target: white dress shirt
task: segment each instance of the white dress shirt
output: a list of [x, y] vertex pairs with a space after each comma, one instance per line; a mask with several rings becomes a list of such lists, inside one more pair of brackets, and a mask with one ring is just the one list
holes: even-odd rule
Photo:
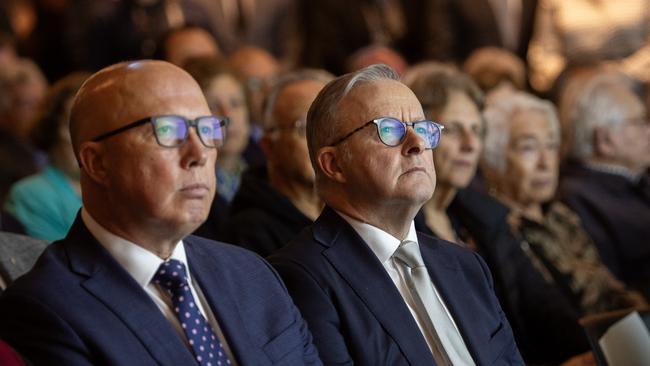
[[[150, 297], [177, 332], [188, 348], [191, 349], [185, 333], [173, 310], [171, 295], [164, 289], [152, 282], [153, 277], [164, 260], [153, 253], [134, 243], [115, 235], [96, 222], [86, 210], [82, 207], [81, 216], [83, 221], [90, 232], [97, 240], [113, 257], [134, 279]], [[185, 265], [188, 279], [188, 284], [197, 303], [198, 309], [212, 327], [222, 343], [227, 354], [234, 364], [234, 358], [230, 348], [208, 303], [200, 288], [193, 278], [187, 260], [183, 242], [179, 240], [169, 259], [177, 259]]]
[[[372, 225], [359, 221], [340, 212], [336, 211], [345, 221], [349, 223], [352, 227], [366, 243], [377, 257], [395, 285], [410, 311], [426, 341], [425, 331], [423, 326], [418, 320], [415, 302], [408, 290], [406, 282], [402, 279], [402, 275], [392, 258], [393, 255], [401, 243], [401, 241], [388, 233]], [[439, 334], [454, 332], [462, 339], [460, 332], [453, 318], [449, 312], [434, 283], [433, 284], [433, 290], [444, 310], [454, 329], [440, 329], [441, 325], [449, 322], [431, 319]], [[412, 221], [409, 230], [409, 231], [404, 241], [412, 241], [418, 244], [418, 239], [416, 233], [414, 224]], [[471, 357], [462, 364], [470, 365], [474, 363]], [[456, 352], [451, 352], [445, 345], [445, 349], [451, 357]], [[428, 347], [432, 349], [433, 345], [429, 344], [427, 340]]]

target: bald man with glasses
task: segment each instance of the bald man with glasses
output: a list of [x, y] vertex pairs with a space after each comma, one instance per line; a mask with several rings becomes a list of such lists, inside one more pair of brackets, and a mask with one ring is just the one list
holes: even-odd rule
[[33, 365], [291, 365], [321, 364], [305, 324], [276, 273], [262, 258], [240, 248], [195, 237], [189, 235], [206, 219], [215, 191], [215, 165], [218, 147], [223, 144], [227, 118], [212, 115], [200, 88], [190, 75], [172, 64], [160, 61], [135, 61], [110, 66], [91, 76], [77, 94], [72, 106], [70, 128], [73, 146], [80, 167], [83, 206], [66, 238], [51, 245], [30, 272], [10, 286], [0, 300], [0, 336], [28, 358]]
[[459, 246], [418, 233], [414, 229], [413, 220], [420, 207], [432, 197], [436, 181], [432, 153], [443, 136], [442, 125], [426, 119], [421, 106], [413, 92], [400, 82], [395, 72], [385, 65], [373, 65], [359, 71], [339, 77], [325, 86], [309, 109], [306, 130], [310, 158], [315, 171], [317, 192], [327, 205], [319, 218], [287, 246], [268, 258], [284, 279], [293, 298], [308, 323], [324, 364], [341, 365], [523, 365], [509, 325], [494, 294], [492, 279], [486, 265], [478, 255]]

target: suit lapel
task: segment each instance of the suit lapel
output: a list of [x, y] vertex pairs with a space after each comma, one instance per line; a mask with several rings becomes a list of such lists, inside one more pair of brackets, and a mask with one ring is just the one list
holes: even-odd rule
[[484, 328], [485, 320], [481, 318], [482, 313], [469, 309], [480, 309], [481, 305], [476, 302], [473, 291], [460, 268], [456, 258], [436, 248], [440, 245], [433, 238], [422, 235], [418, 235], [421, 253], [431, 279], [455, 322], [468, 349], [476, 364], [486, 364], [488, 360], [483, 360], [479, 351], [485, 348], [484, 341], [489, 338], [490, 330]]
[[226, 270], [227, 264], [214, 261], [214, 257], [202, 252], [200, 247], [193, 244], [191, 238], [185, 238], [186, 252], [192, 275], [198, 283], [216, 318], [229, 346], [240, 365], [255, 364], [260, 364], [260, 357], [255, 357], [257, 348], [251, 343], [245, 328], [245, 323], [237, 305], [233, 300], [236, 296], [237, 289], [230, 285], [238, 282], [229, 280], [231, 274]]
[[391, 337], [395, 341], [410, 364], [420, 364], [422, 360], [431, 360], [432, 365], [434, 361], [428, 347], [415, 321], [394, 284], [382, 265], [371, 250], [348, 223], [332, 210], [327, 207], [313, 227], [315, 240], [328, 247], [323, 254], [364, 303], [377, 320]]
[[87, 229], [78, 214], [76, 221], [65, 240], [65, 246], [70, 262], [70, 266], [73, 271], [88, 278], [81, 285], [93, 296], [101, 302], [123, 321], [126, 326], [134, 333], [155, 360], [161, 365], [170, 365], [191, 364], [195, 362], [191, 353], [174, 329], [144, 290], [133, 279], [96, 240]]

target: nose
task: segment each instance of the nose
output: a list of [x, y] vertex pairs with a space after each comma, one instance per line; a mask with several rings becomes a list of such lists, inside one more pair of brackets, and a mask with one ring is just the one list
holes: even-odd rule
[[547, 149], [541, 146], [540, 150], [537, 165], [540, 170], [547, 170], [550, 166], [550, 161], [551, 155], [550, 157], [551, 152]]
[[462, 151], [468, 152], [472, 152], [476, 150], [478, 146], [478, 136], [471, 130], [467, 129], [463, 129], [460, 136], [460, 147]]
[[208, 159], [208, 148], [201, 142], [195, 127], [190, 129], [186, 143], [180, 148], [182, 156], [181, 163], [182, 167], [186, 169], [205, 165]]
[[425, 149], [425, 143], [423, 139], [415, 133], [412, 126], [408, 126], [406, 129], [406, 134], [405, 139], [402, 145], [402, 151], [404, 155], [421, 154]]

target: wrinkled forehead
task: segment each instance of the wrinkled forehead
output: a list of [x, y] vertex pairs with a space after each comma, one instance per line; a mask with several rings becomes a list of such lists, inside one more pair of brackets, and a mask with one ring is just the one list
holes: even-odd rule
[[181, 69], [166, 62], [136, 62], [101, 71], [86, 82], [75, 99], [72, 112], [74, 121], [79, 121], [78, 129], [80, 141], [84, 141], [107, 131], [124, 126], [136, 120], [156, 115], [169, 114], [176, 114], [191, 118], [211, 114], [200, 87], [191, 76]]
[[370, 120], [380, 117], [393, 117], [406, 122], [424, 120], [423, 108], [414, 93], [406, 86], [400, 82], [395, 80], [386, 79], [367, 82], [352, 89], [339, 103], [339, 110], [341, 117], [348, 121], [345, 124], [360, 125]]

